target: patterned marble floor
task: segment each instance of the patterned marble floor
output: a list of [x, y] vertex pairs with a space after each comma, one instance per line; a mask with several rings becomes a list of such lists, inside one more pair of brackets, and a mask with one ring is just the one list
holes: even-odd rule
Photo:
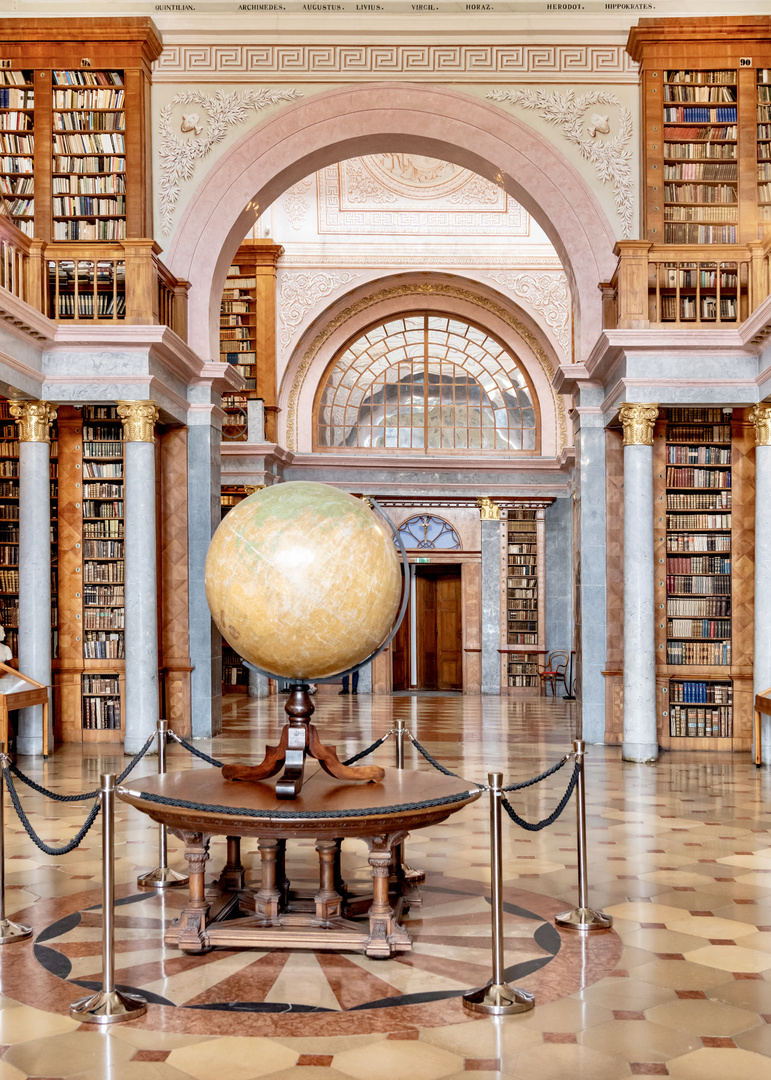
[[[34, 847], [7, 805], [7, 914], [34, 927], [33, 941], [0, 948], [0, 1080], [169, 1080], [225, 1074], [234, 1080], [260, 1077], [305, 1080], [438, 1080], [469, 1072], [485, 1078], [614, 1080], [635, 1075], [750, 1080], [771, 1075], [771, 769], [753, 767], [746, 756], [668, 754], [654, 767], [622, 763], [618, 748], [591, 747], [587, 767], [592, 902], [615, 915], [615, 934], [557, 935], [549, 921], [555, 912], [576, 902], [573, 806], [550, 829], [525, 833], [504, 819], [504, 885], [507, 965], [516, 983], [537, 993], [534, 1012], [502, 1020], [471, 1019], [462, 1012], [457, 993], [488, 978], [488, 855], [486, 799], [407, 841], [408, 860], [428, 872], [424, 906], [410, 909], [406, 923], [416, 945], [412, 953], [390, 961], [371, 961], [357, 954], [219, 951], [190, 958], [160, 944], [160, 928], [180, 907], [181, 895], [138, 894], [135, 878], [157, 860], [157, 830], [139, 812], [121, 805], [118, 815], [116, 872], [118, 883], [117, 983], [141, 987], [152, 999], [147, 1017], [100, 1032], [69, 1019], [68, 1004], [100, 977], [100, 845], [97, 827], [71, 855], [51, 859]], [[438, 760], [472, 780], [484, 780], [488, 769], [502, 768], [507, 782], [525, 779], [553, 763], [572, 742], [578, 707], [553, 699], [328, 697], [319, 694], [316, 718], [323, 738], [347, 758], [388, 730], [399, 715]], [[283, 698], [258, 703], [235, 694], [225, 699], [225, 733], [200, 747], [224, 761], [257, 760], [279, 729]], [[97, 786], [100, 772], [123, 768], [123, 758], [93, 747], [87, 756], [67, 745], [48, 762], [23, 758], [18, 763], [31, 777], [59, 792], [83, 791]], [[55, 804], [23, 788], [23, 802], [35, 827], [48, 842], [65, 843], [86, 817], [83, 805]], [[569, 777], [565, 771], [512, 799], [520, 814], [535, 821], [553, 809]], [[345, 873], [353, 881], [364, 877], [363, 847], [346, 844]], [[302, 877], [311, 853], [298, 842], [291, 853], [291, 878]], [[170, 753], [169, 768], [207, 768], [176, 746]], [[389, 766], [394, 751], [386, 742], [374, 760]], [[412, 751], [406, 763], [417, 770], [430, 767]], [[225, 852], [221, 842], [212, 857], [212, 878]], [[177, 842], [171, 839], [172, 862], [183, 868]]]

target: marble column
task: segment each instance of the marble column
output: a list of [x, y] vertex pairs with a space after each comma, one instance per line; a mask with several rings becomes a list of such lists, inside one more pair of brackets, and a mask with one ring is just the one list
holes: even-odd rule
[[[10, 411], [18, 426], [19, 440], [19, 670], [46, 686], [51, 686], [51, 587], [50, 502], [50, 425], [56, 414], [56, 409], [44, 401], [11, 402]], [[17, 739], [18, 754], [41, 754], [43, 749], [42, 706], [31, 706], [19, 711]], [[49, 707], [49, 724], [52, 713]]]
[[269, 697], [269, 678], [251, 669], [247, 669], [248, 675], [248, 696], [255, 698], [265, 698]]
[[624, 433], [624, 672], [623, 677], [624, 707], [622, 755], [625, 760], [650, 763], [658, 758], [655, 676], [653, 512], [653, 432], [659, 406], [646, 404], [624, 404], [619, 411]]
[[[753, 696], [771, 687], [771, 404], [758, 404], [751, 410], [749, 417], [755, 428], [756, 447], [755, 472], [755, 553], [754, 606], [754, 663]], [[766, 764], [771, 763], [771, 717], [761, 716], [761, 761]]]
[[500, 512], [498, 506], [488, 498], [479, 499], [481, 519], [481, 590], [482, 612], [481, 653], [481, 694], [500, 694], [501, 684], [501, 655], [498, 651], [501, 643], [500, 620], [500, 577], [501, 569]]
[[123, 424], [124, 448], [125, 624], [125, 750], [128, 755], [136, 753], [156, 727], [159, 714], [158, 645], [158, 610], [157, 591], [155, 430], [158, 412], [154, 401], [117, 401], [117, 412]]

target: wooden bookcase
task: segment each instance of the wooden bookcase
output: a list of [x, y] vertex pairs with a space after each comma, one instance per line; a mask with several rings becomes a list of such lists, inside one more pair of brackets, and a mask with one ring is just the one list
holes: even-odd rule
[[758, 157], [759, 111], [758, 92], [759, 72], [771, 66], [771, 19], [765, 15], [687, 19], [642, 19], [630, 32], [627, 49], [641, 67], [644, 133], [644, 238], [656, 244], [745, 244], [758, 239], [758, 225], [767, 218], [759, 203]]
[[713, 323], [718, 324], [739, 322], [746, 315], [742, 312], [738, 264], [734, 261], [699, 260], [690, 262], [664, 263], [659, 271], [658, 288], [651, 291], [651, 298], [654, 305], [652, 316], [656, 319], [655, 304], [659, 304], [660, 312], [657, 321], [662, 323], [695, 324]]
[[2, 199], [2, 210], [25, 235], [32, 237], [34, 233], [34, 181], [33, 168], [34, 146], [34, 72], [28, 69], [0, 70], [0, 195]]
[[[160, 56], [162, 46], [152, 21], [146, 18], [76, 19], [23, 19], [5, 20], [0, 35], [0, 102], [3, 90], [18, 89], [30, 95], [25, 131], [34, 132], [34, 145], [18, 142], [19, 176], [28, 171], [23, 161], [33, 158], [34, 212], [21, 215], [27, 234], [45, 241], [108, 241], [152, 236], [151, 162], [149, 141], [151, 64]], [[14, 139], [27, 140], [28, 136], [10, 125], [15, 108], [0, 106], [0, 124], [3, 151], [14, 149]], [[0, 170], [0, 183], [7, 198], [9, 181], [15, 178], [16, 167]]]
[[545, 531], [543, 510], [527, 509], [511, 509], [504, 524], [505, 626], [505, 639], [507, 651], [504, 655], [503, 685], [513, 692], [540, 692], [539, 668], [544, 655], [536, 650], [543, 647], [545, 634], [544, 579]]
[[655, 443], [657, 508], [655, 533], [657, 576], [657, 680], [661, 745], [670, 749], [741, 750], [749, 748], [751, 717], [753, 541], [752, 526], [752, 472], [751, 447], [742, 411], [717, 408], [669, 408], [658, 427]]
[[0, 624], [5, 628], [6, 642], [15, 660], [18, 656], [19, 594], [19, 447], [17, 426], [10, 414], [7, 400], [0, 403]]
[[226, 395], [223, 399], [223, 407], [228, 419], [223, 423], [223, 438], [227, 441], [248, 441], [247, 410], [246, 402], [256, 392], [257, 298], [256, 261], [254, 245], [243, 244], [239, 249], [235, 260], [231, 267], [223, 290], [220, 318], [220, 359], [235, 366], [246, 380], [245, 392]]
[[759, 223], [771, 222], [771, 68], [760, 68], [757, 73], [757, 163], [758, 185], [757, 197]]

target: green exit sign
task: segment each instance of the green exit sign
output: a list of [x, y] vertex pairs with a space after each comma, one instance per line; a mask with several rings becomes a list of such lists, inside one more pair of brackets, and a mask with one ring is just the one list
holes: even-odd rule
[[417, 562], [415, 563], [430, 563], [430, 557], [417, 557], [415, 561]]

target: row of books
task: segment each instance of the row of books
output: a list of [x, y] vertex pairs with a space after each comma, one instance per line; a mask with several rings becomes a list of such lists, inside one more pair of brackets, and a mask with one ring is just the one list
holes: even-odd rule
[[19, 465], [18, 460], [6, 460], [4, 461], [0, 461], [0, 477], [19, 477]]
[[248, 313], [250, 310], [250, 302], [247, 300], [232, 300], [228, 301], [223, 301], [221, 305], [221, 312], [225, 314], [233, 312]]
[[669, 141], [664, 143], [664, 159], [713, 159], [736, 160], [736, 145], [732, 143], [682, 142]]
[[537, 610], [537, 599], [531, 598], [518, 599], [509, 597], [507, 600], [507, 608], [511, 609], [528, 610]]
[[667, 445], [666, 459], [668, 463], [685, 465], [700, 464], [714, 465], [731, 463], [731, 447], [680, 445]]
[[103, 675], [86, 674], [82, 676], [82, 689], [84, 693], [91, 694], [120, 694], [120, 680], [118, 675], [107, 676]]
[[737, 202], [737, 193], [736, 188], [730, 185], [717, 185], [695, 184], [690, 183], [676, 184], [665, 184], [665, 200], [669, 202], [686, 203], [732, 204]]
[[53, 131], [125, 131], [125, 113], [110, 111], [78, 111], [76, 112], [55, 112], [53, 116]]
[[714, 297], [701, 297], [699, 301], [692, 297], [681, 296], [679, 300], [673, 296], [660, 296], [662, 321], [672, 321], [678, 319], [678, 311], [681, 321], [695, 320], [698, 311], [702, 320], [715, 321], [719, 310], [721, 321], [736, 321], [737, 307], [735, 298], [721, 297], [719, 301]]
[[697, 86], [675, 85], [667, 83], [664, 87], [664, 100], [680, 102], [736, 102], [736, 88], [732, 86]]
[[731, 637], [731, 621], [726, 619], [704, 619], [700, 620], [679, 618], [677, 619], [669, 619], [667, 625], [667, 633], [669, 637], [703, 639], [721, 639]]
[[703, 493], [689, 493], [667, 492], [666, 505], [667, 510], [707, 510], [730, 509], [732, 505], [732, 494], [730, 490], [720, 489], [722, 490]]
[[698, 85], [727, 84], [731, 86], [736, 85], [736, 70], [697, 70], [693, 69], [679, 70], [674, 69], [665, 71], [665, 79], [667, 83]]
[[725, 221], [734, 222], [738, 220], [738, 206], [722, 206], [718, 207], [705, 205], [689, 206], [674, 205], [666, 204], [664, 211], [664, 220], [671, 222], [706, 222]]
[[120, 519], [104, 519], [100, 521], [83, 521], [83, 535], [84, 539], [100, 539], [107, 538], [122, 539], [124, 535], [123, 521]]
[[677, 737], [729, 738], [733, 736], [733, 718], [731, 706], [722, 706], [713, 709], [697, 708], [685, 708], [680, 706], [670, 707], [670, 735]]
[[19, 588], [19, 570], [0, 570], [0, 590], [4, 592], [18, 592]]
[[87, 730], [120, 730], [121, 722], [120, 701], [119, 697], [93, 697], [87, 696], [82, 698], [82, 727]]
[[11, 520], [18, 521], [18, 506], [14, 505], [0, 505], [0, 520]]
[[[515, 587], [520, 584], [523, 577], [533, 576], [537, 576], [537, 567], [535, 563], [520, 565], [516, 566], [516, 573], [509, 577], [507, 582], [510, 587]], [[522, 558], [529, 558], [527, 557], [519, 557]]]
[[123, 86], [123, 79], [121, 73], [117, 71], [98, 71], [87, 69], [77, 69], [75, 70], [54, 70], [52, 74], [53, 84], [56, 86], [60, 85], [71, 86]]
[[714, 573], [727, 574], [731, 572], [730, 559], [725, 556], [686, 556], [674, 557], [668, 556], [666, 564], [667, 572], [672, 573], [710, 574]]
[[507, 637], [507, 643], [511, 645], [524, 645], [529, 644], [533, 645], [537, 644], [537, 633], [530, 633], [512, 632], [510, 627]]
[[668, 487], [709, 488], [731, 488], [731, 469], [716, 469], [668, 466], [666, 470], [666, 483]]
[[83, 603], [86, 605], [125, 605], [125, 600], [124, 586], [122, 584], [106, 585], [96, 584], [92, 585], [86, 584], [83, 589]]
[[82, 493], [85, 498], [107, 498], [122, 497], [123, 493], [123, 485], [116, 483], [87, 483], [83, 485]]
[[91, 518], [123, 518], [123, 501], [106, 502], [89, 500], [84, 500], [82, 505], [83, 507], [83, 516]]
[[53, 200], [53, 211], [55, 215], [67, 216], [68, 215], [81, 216], [125, 214], [126, 206], [125, 195], [120, 194], [109, 197], [104, 197], [85, 195], [78, 195], [56, 196]]
[[678, 641], [667, 641], [667, 663], [674, 665], [721, 666], [731, 665], [731, 644], [727, 641], [713, 643]]
[[[121, 194], [125, 192], [126, 183], [124, 175], [109, 174], [101, 176], [90, 176], [54, 177], [52, 183], [52, 191], [54, 195]], [[20, 183], [25, 181], [16, 181]]]
[[19, 542], [19, 531], [18, 527], [6, 526], [0, 529], [0, 542], [17, 543]]
[[725, 575], [713, 576], [687, 575], [666, 575], [666, 582], [667, 594], [686, 595], [692, 594], [707, 595], [725, 595], [730, 596], [731, 590], [731, 583], [730, 576]]
[[725, 704], [732, 704], [732, 684], [690, 680], [681, 682], [672, 680], [669, 689], [670, 703]]
[[223, 662], [222, 673], [222, 682], [226, 685], [244, 685], [248, 683], [248, 673], [247, 669], [240, 665], [225, 665]]
[[0, 171], [4, 173], [13, 174], [33, 174], [33, 157], [7, 156], [0, 156]]
[[10, 110], [0, 115], [0, 120], [1, 130], [8, 132], [13, 131], [33, 130], [33, 118], [32, 113], [14, 110]]
[[24, 135], [0, 130], [0, 151], [5, 154], [12, 154], [31, 155], [34, 151], [34, 134]]
[[34, 109], [34, 87], [27, 88], [9, 87], [2, 86], [0, 89], [0, 109]]
[[764, 202], [771, 202], [771, 183], [765, 183], [758, 186], [758, 200]]
[[665, 225], [665, 242], [680, 244], [732, 244], [736, 242], [736, 225], [703, 225], [668, 222]]
[[13, 217], [21, 217], [34, 214], [34, 199], [30, 197], [16, 197], [14, 198], [5, 200], [4, 210], [7, 215]]
[[125, 659], [124, 634], [115, 632], [108, 633], [101, 631], [87, 631], [85, 635], [83, 655], [85, 659]]
[[121, 156], [105, 155], [99, 154], [95, 156], [82, 157], [62, 156], [54, 157], [53, 164], [53, 172], [68, 175], [72, 173], [102, 173], [109, 174], [125, 172], [125, 157]]
[[530, 519], [524, 520], [513, 519], [509, 518], [507, 525], [507, 530], [509, 534], [513, 533], [522, 532], [530, 533], [536, 536], [536, 522]]
[[101, 458], [122, 457], [123, 445], [121, 441], [106, 441], [102, 442], [84, 441], [83, 446], [83, 456], [88, 457]]
[[101, 463], [89, 461], [83, 461], [83, 471], [84, 477], [91, 478], [120, 478], [123, 476], [122, 463]]
[[706, 107], [691, 107], [676, 106], [664, 108], [664, 121], [674, 123], [735, 123], [737, 119], [737, 110], [735, 106], [712, 108]]
[[87, 608], [84, 612], [84, 626], [87, 630], [91, 629], [98, 630], [122, 630], [124, 627], [124, 613], [123, 608], [97, 608], [93, 609]]
[[121, 89], [95, 88], [73, 89], [64, 89], [54, 88], [53, 93], [53, 109], [123, 109], [125, 91]]
[[664, 181], [685, 180], [710, 180], [717, 181], [736, 180], [738, 176], [738, 163], [725, 163], [691, 162], [686, 161], [676, 164], [669, 164], [664, 166]]
[[725, 124], [723, 125], [712, 125], [685, 127], [681, 126], [675, 127], [664, 127], [664, 140], [682, 139], [704, 141], [717, 141], [734, 140], [738, 137], [736, 124]]
[[0, 544], [0, 566], [18, 566], [18, 544]]
[[524, 554], [510, 555], [508, 559], [508, 564], [511, 566], [531, 566], [535, 568], [537, 555], [534, 553], [532, 554]]
[[537, 554], [537, 545], [533, 543], [510, 543], [508, 546], [508, 555], [523, 554]]
[[125, 137], [119, 133], [96, 132], [92, 133], [65, 133], [53, 132], [53, 155], [74, 154], [97, 155], [101, 154], [118, 155], [125, 155]]
[[54, 220], [53, 225], [54, 239], [58, 241], [75, 240], [91, 241], [106, 240], [120, 240], [125, 239], [126, 230], [124, 218], [107, 218], [91, 222], [80, 220]]
[[[677, 407], [668, 409], [668, 420], [670, 425], [685, 424], [723, 424], [727, 429], [730, 437], [730, 425], [725, 425], [725, 415], [722, 408], [700, 407]], [[679, 428], [668, 427], [668, 436], [677, 439], [683, 437], [678, 434]]]
[[124, 547], [122, 542], [111, 540], [86, 540], [83, 546], [84, 554], [84, 558], [122, 559], [124, 556]]
[[[75, 292], [60, 292], [58, 298], [58, 312], [60, 316], [74, 316], [76, 309], [76, 298], [77, 300], [77, 311], [80, 316], [92, 317], [94, 313], [94, 293], [80, 292], [76, 296]], [[114, 313], [120, 316], [125, 316], [125, 297], [123, 293], [102, 292], [96, 294], [96, 311], [98, 316], [112, 317]]]
[[124, 565], [122, 561], [113, 560], [106, 562], [85, 562], [84, 567], [84, 582], [89, 583], [102, 583], [111, 584], [124, 582]]
[[695, 599], [687, 598], [688, 599], [668, 597], [666, 605], [667, 617], [730, 617], [730, 597], [726, 596]]

